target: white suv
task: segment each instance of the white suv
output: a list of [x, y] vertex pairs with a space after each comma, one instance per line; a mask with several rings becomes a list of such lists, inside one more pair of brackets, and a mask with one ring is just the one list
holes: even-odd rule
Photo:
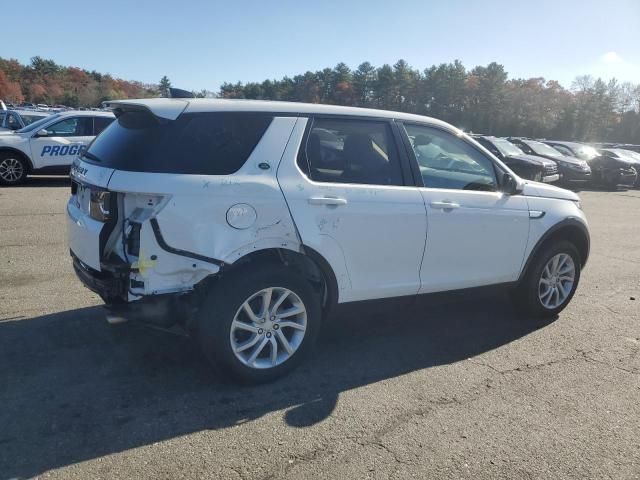
[[273, 379], [297, 365], [311, 347], [325, 316], [339, 303], [449, 291], [492, 285], [509, 286], [519, 309], [533, 316], [554, 316], [570, 303], [589, 253], [589, 232], [577, 195], [564, 189], [521, 179], [473, 139], [446, 123], [417, 115], [346, 107], [238, 100], [147, 99], [111, 102], [117, 118], [72, 166], [72, 196], [67, 205], [72, 262], [81, 281], [105, 300], [108, 319], [134, 318], [163, 325], [181, 324], [197, 339], [206, 355], [238, 379], [257, 381]]
[[15, 185], [23, 182], [29, 174], [67, 174], [73, 161], [89, 142], [112, 122], [115, 117], [111, 112], [93, 112], [71, 111], [46, 116], [20, 129], [0, 134], [0, 185]]

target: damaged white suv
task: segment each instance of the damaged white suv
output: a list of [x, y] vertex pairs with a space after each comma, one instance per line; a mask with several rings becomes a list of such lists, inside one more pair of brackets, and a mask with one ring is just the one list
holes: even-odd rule
[[522, 180], [474, 140], [448, 124], [418, 115], [346, 107], [238, 100], [150, 99], [111, 102], [117, 118], [72, 166], [72, 194], [67, 207], [71, 254], [75, 271], [84, 284], [104, 299], [109, 317], [133, 318], [168, 326], [179, 322], [197, 339], [206, 355], [238, 379], [257, 381], [273, 379], [296, 366], [312, 346], [324, 317], [339, 303], [449, 291], [492, 285], [509, 286], [517, 305], [529, 315], [546, 316], [558, 314], [572, 299], [589, 252], [589, 232], [577, 195], [558, 187]]

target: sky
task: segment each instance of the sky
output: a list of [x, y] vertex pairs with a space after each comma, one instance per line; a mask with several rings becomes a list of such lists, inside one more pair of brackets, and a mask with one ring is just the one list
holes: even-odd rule
[[166, 0], [35, 0], [23, 1], [2, 0], [3, 40], [0, 44], [0, 57], [17, 59], [23, 63], [38, 55], [64, 65], [98, 71], [129, 80], [156, 83], [166, 74], [176, 88], [217, 91], [222, 82], [260, 81], [317, 70], [343, 62], [354, 69], [365, 60], [377, 66], [403, 58], [413, 67], [422, 70], [432, 65], [459, 59], [468, 69], [495, 61], [504, 65], [511, 78], [543, 77], [558, 80], [568, 88], [576, 76], [584, 74], [640, 83], [640, 0], [385, 0], [270, 0], [264, 1]]

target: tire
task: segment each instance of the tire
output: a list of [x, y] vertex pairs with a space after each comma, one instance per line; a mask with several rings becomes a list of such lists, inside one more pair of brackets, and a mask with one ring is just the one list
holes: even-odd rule
[[[536, 256], [528, 268], [522, 281], [516, 288], [512, 296], [513, 304], [522, 314], [536, 318], [548, 318], [557, 316], [570, 302], [576, 290], [580, 279], [581, 269], [580, 256], [575, 246], [567, 241], [561, 241], [544, 247]], [[553, 272], [554, 258], [559, 260], [558, 270], [560, 274]], [[569, 289], [569, 283], [567, 279], [570, 275], [567, 270], [571, 271], [572, 266], [573, 280]], [[549, 297], [548, 288], [553, 289], [554, 284], [558, 294], [551, 292]], [[545, 270], [549, 264], [549, 270]], [[554, 283], [559, 278], [559, 282]]]
[[[205, 357], [217, 367], [220, 372], [231, 379], [245, 383], [261, 383], [271, 381], [288, 373], [298, 366], [309, 353], [314, 344], [320, 328], [321, 318], [320, 298], [307, 280], [295, 272], [282, 266], [269, 264], [258, 268], [244, 268], [230, 273], [219, 280], [204, 299], [196, 315], [195, 336]], [[289, 291], [275, 313], [288, 316], [280, 318], [274, 315], [261, 315], [268, 289], [272, 289], [270, 305], [275, 311], [281, 295]], [[245, 307], [247, 303], [256, 321], [252, 321]], [[283, 335], [292, 352], [287, 352], [282, 339]], [[277, 359], [273, 357], [274, 341], [276, 345]], [[262, 347], [257, 357], [252, 358], [259, 347]], [[292, 314], [296, 309], [304, 312]], [[292, 323], [298, 324], [294, 329]]]
[[29, 165], [20, 155], [10, 152], [0, 153], [0, 185], [8, 186], [23, 183], [27, 176], [29, 169]]

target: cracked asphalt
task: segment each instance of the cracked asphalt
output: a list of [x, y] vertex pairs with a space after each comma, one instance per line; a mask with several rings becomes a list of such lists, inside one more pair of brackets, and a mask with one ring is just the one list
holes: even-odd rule
[[213, 479], [402, 478], [640, 478], [640, 191], [580, 192], [592, 232], [592, 253], [572, 304], [554, 322], [538, 323], [518, 318], [502, 295], [463, 297], [452, 303], [411, 301], [346, 308], [326, 326], [313, 358], [292, 375], [272, 384], [249, 388], [227, 384], [207, 368], [188, 338], [131, 324], [110, 326], [104, 321], [98, 297], [82, 287], [73, 274], [67, 251], [64, 206], [70, 189], [64, 179], [33, 178], [24, 187], [0, 189], [0, 480], [31, 477], [77, 479], [108, 478], [209, 478]]

